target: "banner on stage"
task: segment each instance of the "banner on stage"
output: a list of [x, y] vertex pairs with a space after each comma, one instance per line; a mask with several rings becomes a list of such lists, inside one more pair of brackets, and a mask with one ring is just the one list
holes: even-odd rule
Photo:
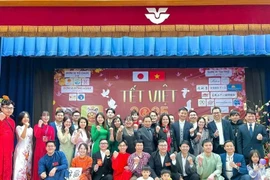
[[156, 111], [160, 114], [165, 113], [173, 114], [177, 117], [178, 108], [185, 107], [189, 110], [195, 109], [200, 116], [203, 115], [211, 114], [211, 109], [215, 106], [220, 106], [224, 113], [228, 113], [233, 109], [243, 112], [243, 105], [246, 100], [245, 83], [245, 68], [192, 68], [190, 69], [56, 69], [54, 76], [54, 111], [59, 108], [64, 109], [68, 114], [75, 110], [79, 110], [83, 116], [93, 122], [95, 116], [97, 112], [105, 112], [107, 108], [115, 108], [116, 114], [120, 114], [122, 118], [130, 114], [131, 110], [137, 110], [142, 117], [148, 114], [152, 111]]

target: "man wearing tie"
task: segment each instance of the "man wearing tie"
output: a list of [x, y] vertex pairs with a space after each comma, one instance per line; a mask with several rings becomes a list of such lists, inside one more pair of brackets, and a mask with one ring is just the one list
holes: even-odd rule
[[245, 115], [245, 119], [247, 123], [240, 126], [238, 131], [237, 140], [238, 154], [243, 154], [247, 162], [249, 155], [250, 151], [255, 149], [259, 151], [261, 157], [264, 157], [264, 150], [263, 146], [266, 141], [267, 143], [267, 135], [265, 126], [256, 123], [256, 114], [253, 110], [248, 110]]
[[142, 140], [144, 143], [144, 152], [146, 152], [150, 154], [156, 150], [155, 140], [156, 142], [156, 138], [157, 139], [155, 135], [154, 137], [154, 132], [152, 128], [151, 129], [152, 121], [152, 120], [150, 116], [145, 116], [143, 119], [143, 127], [138, 130], [137, 134], [137, 138], [138, 140]]

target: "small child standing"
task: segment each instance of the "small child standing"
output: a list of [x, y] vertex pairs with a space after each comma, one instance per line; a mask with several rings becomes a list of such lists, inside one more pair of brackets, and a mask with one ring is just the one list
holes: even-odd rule
[[137, 178], [137, 180], [154, 180], [151, 176], [150, 178], [151, 170], [150, 166], [144, 166], [142, 169], [142, 177]]
[[172, 180], [171, 177], [171, 172], [168, 170], [165, 169], [161, 171], [161, 180]]
[[263, 180], [266, 174], [265, 166], [262, 164], [260, 164], [260, 155], [258, 151], [256, 150], [252, 150], [250, 153], [249, 160], [249, 164], [247, 165], [248, 173], [253, 180]]

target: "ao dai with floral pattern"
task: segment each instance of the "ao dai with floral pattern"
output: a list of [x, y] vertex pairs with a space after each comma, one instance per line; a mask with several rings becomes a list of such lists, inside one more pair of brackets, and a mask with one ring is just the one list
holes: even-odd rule
[[31, 178], [32, 161], [33, 149], [33, 130], [31, 127], [27, 128], [26, 135], [24, 139], [21, 138], [21, 136], [25, 127], [24, 125], [22, 126], [17, 126], [16, 129], [17, 143], [14, 154], [14, 165], [13, 180], [30, 180]]

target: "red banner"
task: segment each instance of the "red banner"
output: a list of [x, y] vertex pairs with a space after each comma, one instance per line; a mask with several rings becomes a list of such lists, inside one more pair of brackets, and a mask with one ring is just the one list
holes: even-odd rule
[[245, 73], [244, 68], [201, 68], [199, 69], [161, 69], [157, 70], [151, 69], [59, 69], [55, 70], [54, 81], [54, 111], [58, 108], [62, 108], [68, 112], [71, 112], [76, 109], [81, 110], [82, 116], [89, 117], [90, 122], [94, 118], [96, 113], [100, 111], [104, 113], [106, 108], [110, 107], [115, 109], [116, 113], [124, 117], [130, 114], [130, 111], [134, 109], [138, 111], [141, 117], [147, 115], [150, 111], [154, 110], [160, 113], [169, 113], [174, 114], [177, 120], [177, 113], [179, 108], [184, 106], [190, 109], [196, 110], [200, 116], [210, 114], [212, 107], [217, 106], [221, 107], [223, 113], [228, 113], [232, 109], [236, 109], [243, 113], [243, 102], [245, 102]]
[[0, 7], [0, 17], [6, 17], [4, 18], [0, 18], [0, 25], [50, 26], [60, 26], [64, 25], [77, 26], [121, 25], [150, 25], [159, 24], [166, 25], [185, 24], [189, 25], [226, 24], [270, 24], [270, 6], [262, 6], [256, 5], [254, 6], [219, 6], [167, 7]]

